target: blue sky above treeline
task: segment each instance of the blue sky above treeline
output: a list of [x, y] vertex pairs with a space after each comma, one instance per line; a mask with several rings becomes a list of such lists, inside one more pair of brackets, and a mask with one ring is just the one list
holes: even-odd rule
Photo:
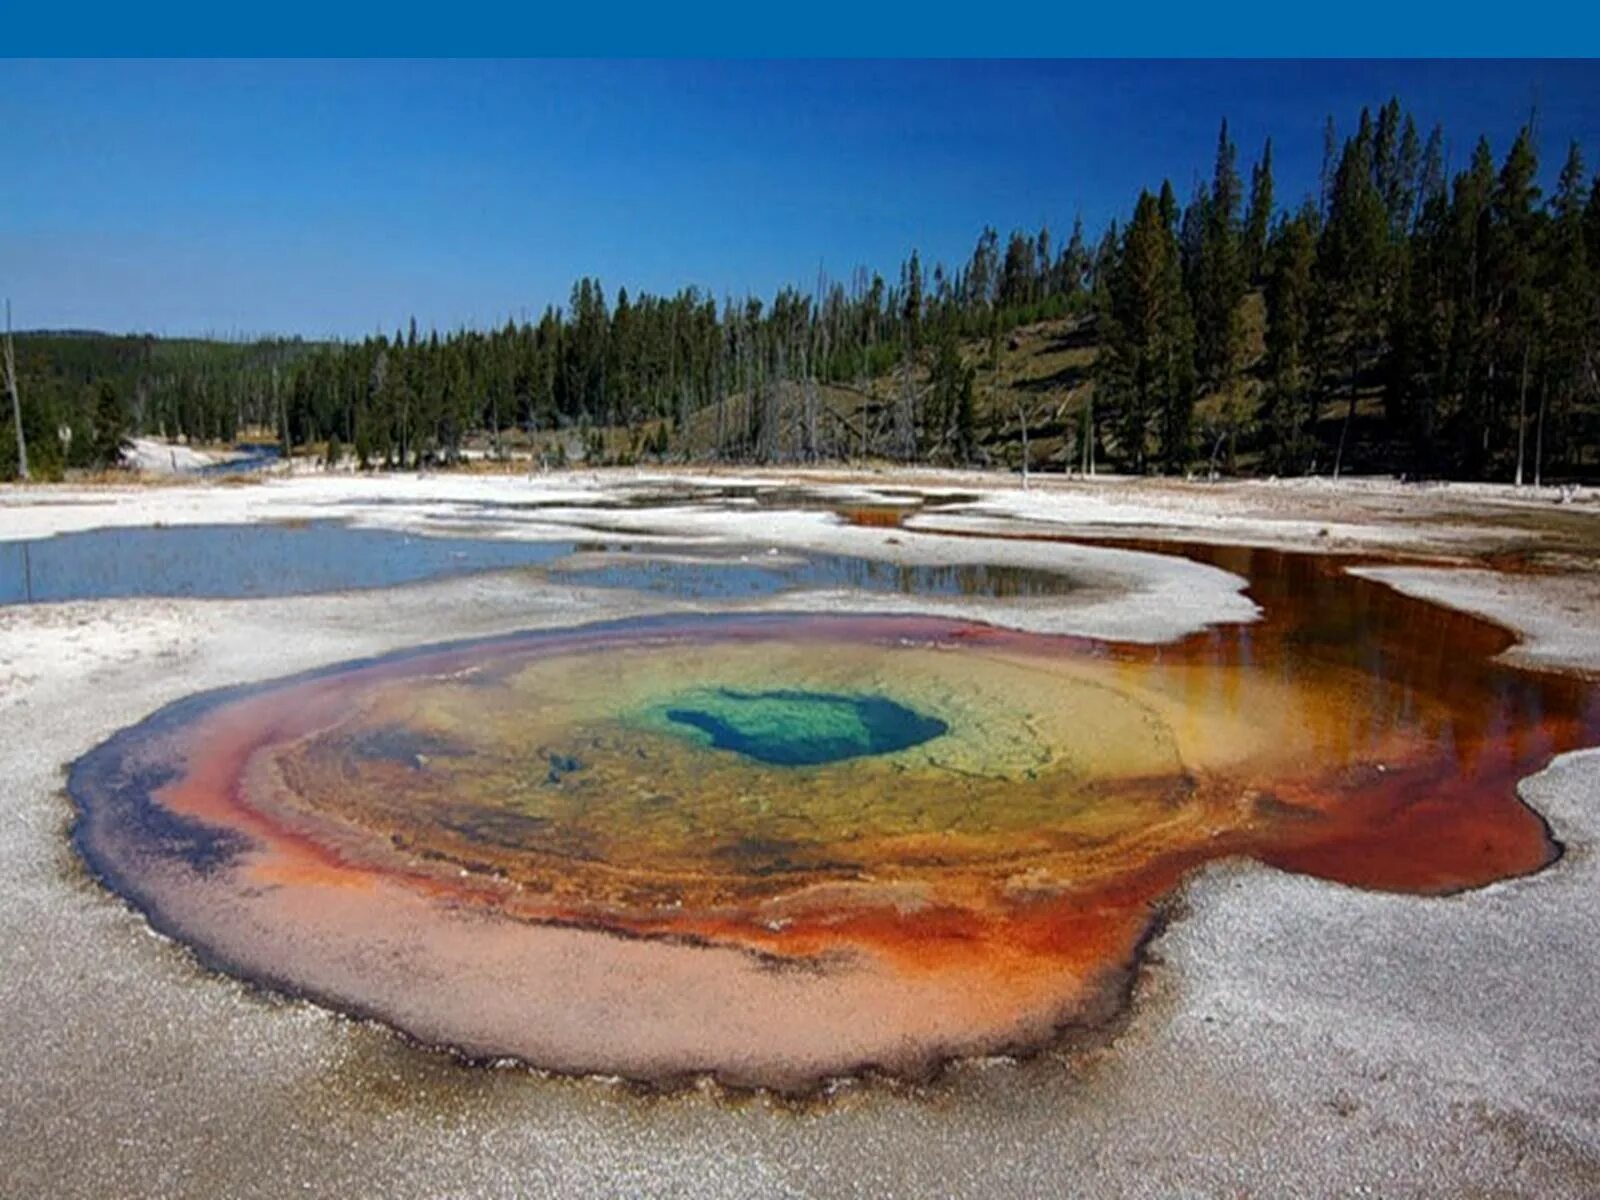
[[9, 159], [0, 181], [0, 292], [13, 298], [18, 326], [182, 334], [356, 336], [416, 318], [422, 326], [495, 325], [564, 301], [577, 275], [657, 293], [692, 283], [719, 296], [814, 285], [820, 270], [845, 281], [859, 264], [891, 276], [913, 246], [927, 263], [964, 261], [982, 228], [1049, 227], [1059, 242], [1080, 214], [1091, 233], [1130, 211], [1138, 189], [1170, 177], [1182, 199], [1210, 172], [1219, 120], [1228, 117], [1244, 174], [1271, 134], [1280, 204], [1291, 205], [1315, 188], [1327, 114], [1348, 134], [1361, 108], [1397, 95], [1424, 128], [1443, 123], [1452, 170], [1462, 166], [1481, 132], [1499, 155], [1535, 112], [1547, 188], [1574, 137], [1600, 169], [1600, 74], [1591, 63], [1535, 62], [475, 62], [323, 62], [10, 63], [0, 105]]

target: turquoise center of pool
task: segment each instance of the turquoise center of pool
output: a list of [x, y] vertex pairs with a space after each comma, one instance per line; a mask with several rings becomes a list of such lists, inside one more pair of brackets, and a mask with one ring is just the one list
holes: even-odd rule
[[672, 729], [715, 749], [734, 752], [763, 763], [781, 766], [815, 766], [866, 756], [894, 753], [929, 741], [949, 731], [947, 723], [882, 696], [840, 694], [786, 689], [754, 692], [717, 687], [682, 693], [657, 710]]

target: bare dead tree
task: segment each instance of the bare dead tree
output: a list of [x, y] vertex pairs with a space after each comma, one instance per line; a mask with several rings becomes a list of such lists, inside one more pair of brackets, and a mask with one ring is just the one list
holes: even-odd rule
[[1548, 380], [1541, 383], [1537, 416], [1534, 464], [1534, 485], [1536, 489], [1542, 488], [1542, 470], [1544, 454], [1544, 435], [1548, 386]]
[[1020, 430], [1022, 458], [1021, 473], [1021, 484], [1024, 491], [1030, 488], [1031, 459], [1029, 425], [1038, 426], [1042, 417], [1058, 421], [1066, 403], [1059, 395], [1044, 394], [1031, 397], [1020, 389], [1012, 392], [1012, 403], [1017, 415]]
[[274, 361], [271, 371], [271, 386], [274, 410], [279, 423], [283, 459], [286, 463], [292, 459], [293, 451], [288, 419], [287, 400], [280, 390], [278, 365]]
[[[730, 352], [725, 334], [720, 338], [713, 360], [712, 394], [716, 406], [715, 419], [715, 446], [713, 458], [719, 463], [723, 460], [725, 453], [726, 417], [729, 398], [724, 381], [724, 377]], [[732, 305], [730, 297], [725, 303], [724, 312], [731, 313]]]
[[1527, 426], [1527, 395], [1531, 338], [1524, 336], [1520, 383], [1518, 397], [1517, 452], [1515, 471], [1515, 486], [1521, 488], [1524, 483], [1524, 468]]
[[[859, 407], [859, 442], [858, 455], [865, 459], [871, 451], [872, 397], [868, 367], [868, 359], [875, 332], [876, 309], [875, 305], [866, 315], [858, 330], [859, 336], [856, 360], [856, 389], [865, 399]], [[853, 276], [852, 285], [852, 304], [855, 311], [860, 312], [865, 308], [864, 299], [870, 293], [866, 269], [858, 266]]]
[[1092, 477], [1095, 473], [1095, 457], [1094, 453], [1095, 431], [1093, 394], [1091, 392], [1086, 400], [1082, 418], [1081, 472], [1084, 477]]
[[1028, 420], [1027, 406], [1019, 394], [1015, 399], [1015, 405], [1018, 416], [1021, 434], [1022, 463], [1021, 468], [1021, 484], [1024, 491], [1029, 489], [1029, 459]]
[[1207, 476], [1208, 482], [1216, 482], [1218, 478], [1218, 463], [1223, 444], [1229, 435], [1225, 426], [1219, 428], [1215, 437], [1209, 459]]
[[806, 341], [802, 351], [803, 429], [806, 460], [815, 464], [818, 458], [818, 450], [820, 394], [818, 379], [819, 364], [826, 354], [826, 336], [823, 311], [827, 277], [820, 261], [809, 312], [804, 313]]
[[25, 439], [20, 410], [20, 397], [16, 379], [14, 346], [12, 333], [10, 300], [5, 301], [6, 321], [6, 330], [4, 362], [7, 386], [11, 397], [17, 453], [19, 478], [24, 482], [30, 479]]
[[917, 455], [916, 402], [914, 393], [908, 349], [902, 359], [898, 373], [898, 386], [893, 407], [893, 436], [896, 455], [902, 462], [915, 462]]

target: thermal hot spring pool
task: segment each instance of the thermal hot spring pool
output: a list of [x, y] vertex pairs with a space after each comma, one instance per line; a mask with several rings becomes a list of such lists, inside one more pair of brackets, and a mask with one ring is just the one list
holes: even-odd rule
[[1563, 749], [1600, 739], [1600, 709], [1590, 684], [1498, 665], [1509, 636], [1490, 625], [1409, 599], [1306, 555], [1190, 549], [1247, 577], [1266, 617], [1156, 648], [1016, 633], [981, 624], [920, 617], [733, 613], [652, 618], [429, 647], [176, 703], [92, 751], [71, 770], [78, 845], [97, 874], [212, 966], [385, 1023], [470, 1057], [660, 1082], [709, 1073], [728, 1083], [797, 1091], [868, 1068], [918, 1078], [953, 1056], [1023, 1050], [1104, 1020], [1123, 1004], [1139, 947], [1184, 874], [1210, 860], [1240, 856], [1358, 887], [1444, 893], [1542, 869], [1559, 853], [1541, 818], [1518, 800], [1514, 784]]

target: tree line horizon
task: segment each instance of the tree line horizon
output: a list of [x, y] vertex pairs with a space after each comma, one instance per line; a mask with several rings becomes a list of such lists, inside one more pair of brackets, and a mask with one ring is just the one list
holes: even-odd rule
[[[1169, 180], [1140, 191], [1129, 214], [1090, 239], [1080, 220], [1059, 246], [1047, 228], [1001, 236], [986, 226], [965, 263], [927, 267], [914, 248], [891, 280], [873, 270], [722, 302], [694, 286], [669, 295], [613, 293], [586, 276], [536, 320], [444, 333], [409, 328], [349, 341], [169, 339], [38, 333], [17, 335], [13, 402], [35, 476], [111, 463], [129, 434], [232, 442], [246, 428], [370, 468], [454, 464], [472, 440], [499, 454], [518, 444], [595, 461], [806, 462], [871, 459], [944, 466], [1015, 466], [1032, 435], [1055, 469], [1296, 475], [1387, 472], [1411, 477], [1538, 482], [1600, 476], [1600, 176], [1590, 176], [1577, 141], [1566, 147], [1553, 193], [1541, 194], [1536, 123], [1530, 118], [1498, 161], [1482, 136], [1461, 171], [1447, 171], [1440, 125], [1425, 133], [1394, 98], [1341, 135], [1328, 117], [1317, 194], [1291, 209], [1275, 205], [1270, 137], [1242, 179], [1236, 146], [1222, 121], [1212, 175], [1181, 200]], [[1028, 379], [1017, 333], [1037, 327], [1051, 346], [1083, 349], [1081, 368]], [[0, 436], [0, 478], [18, 473], [17, 439], [9, 420]]]

